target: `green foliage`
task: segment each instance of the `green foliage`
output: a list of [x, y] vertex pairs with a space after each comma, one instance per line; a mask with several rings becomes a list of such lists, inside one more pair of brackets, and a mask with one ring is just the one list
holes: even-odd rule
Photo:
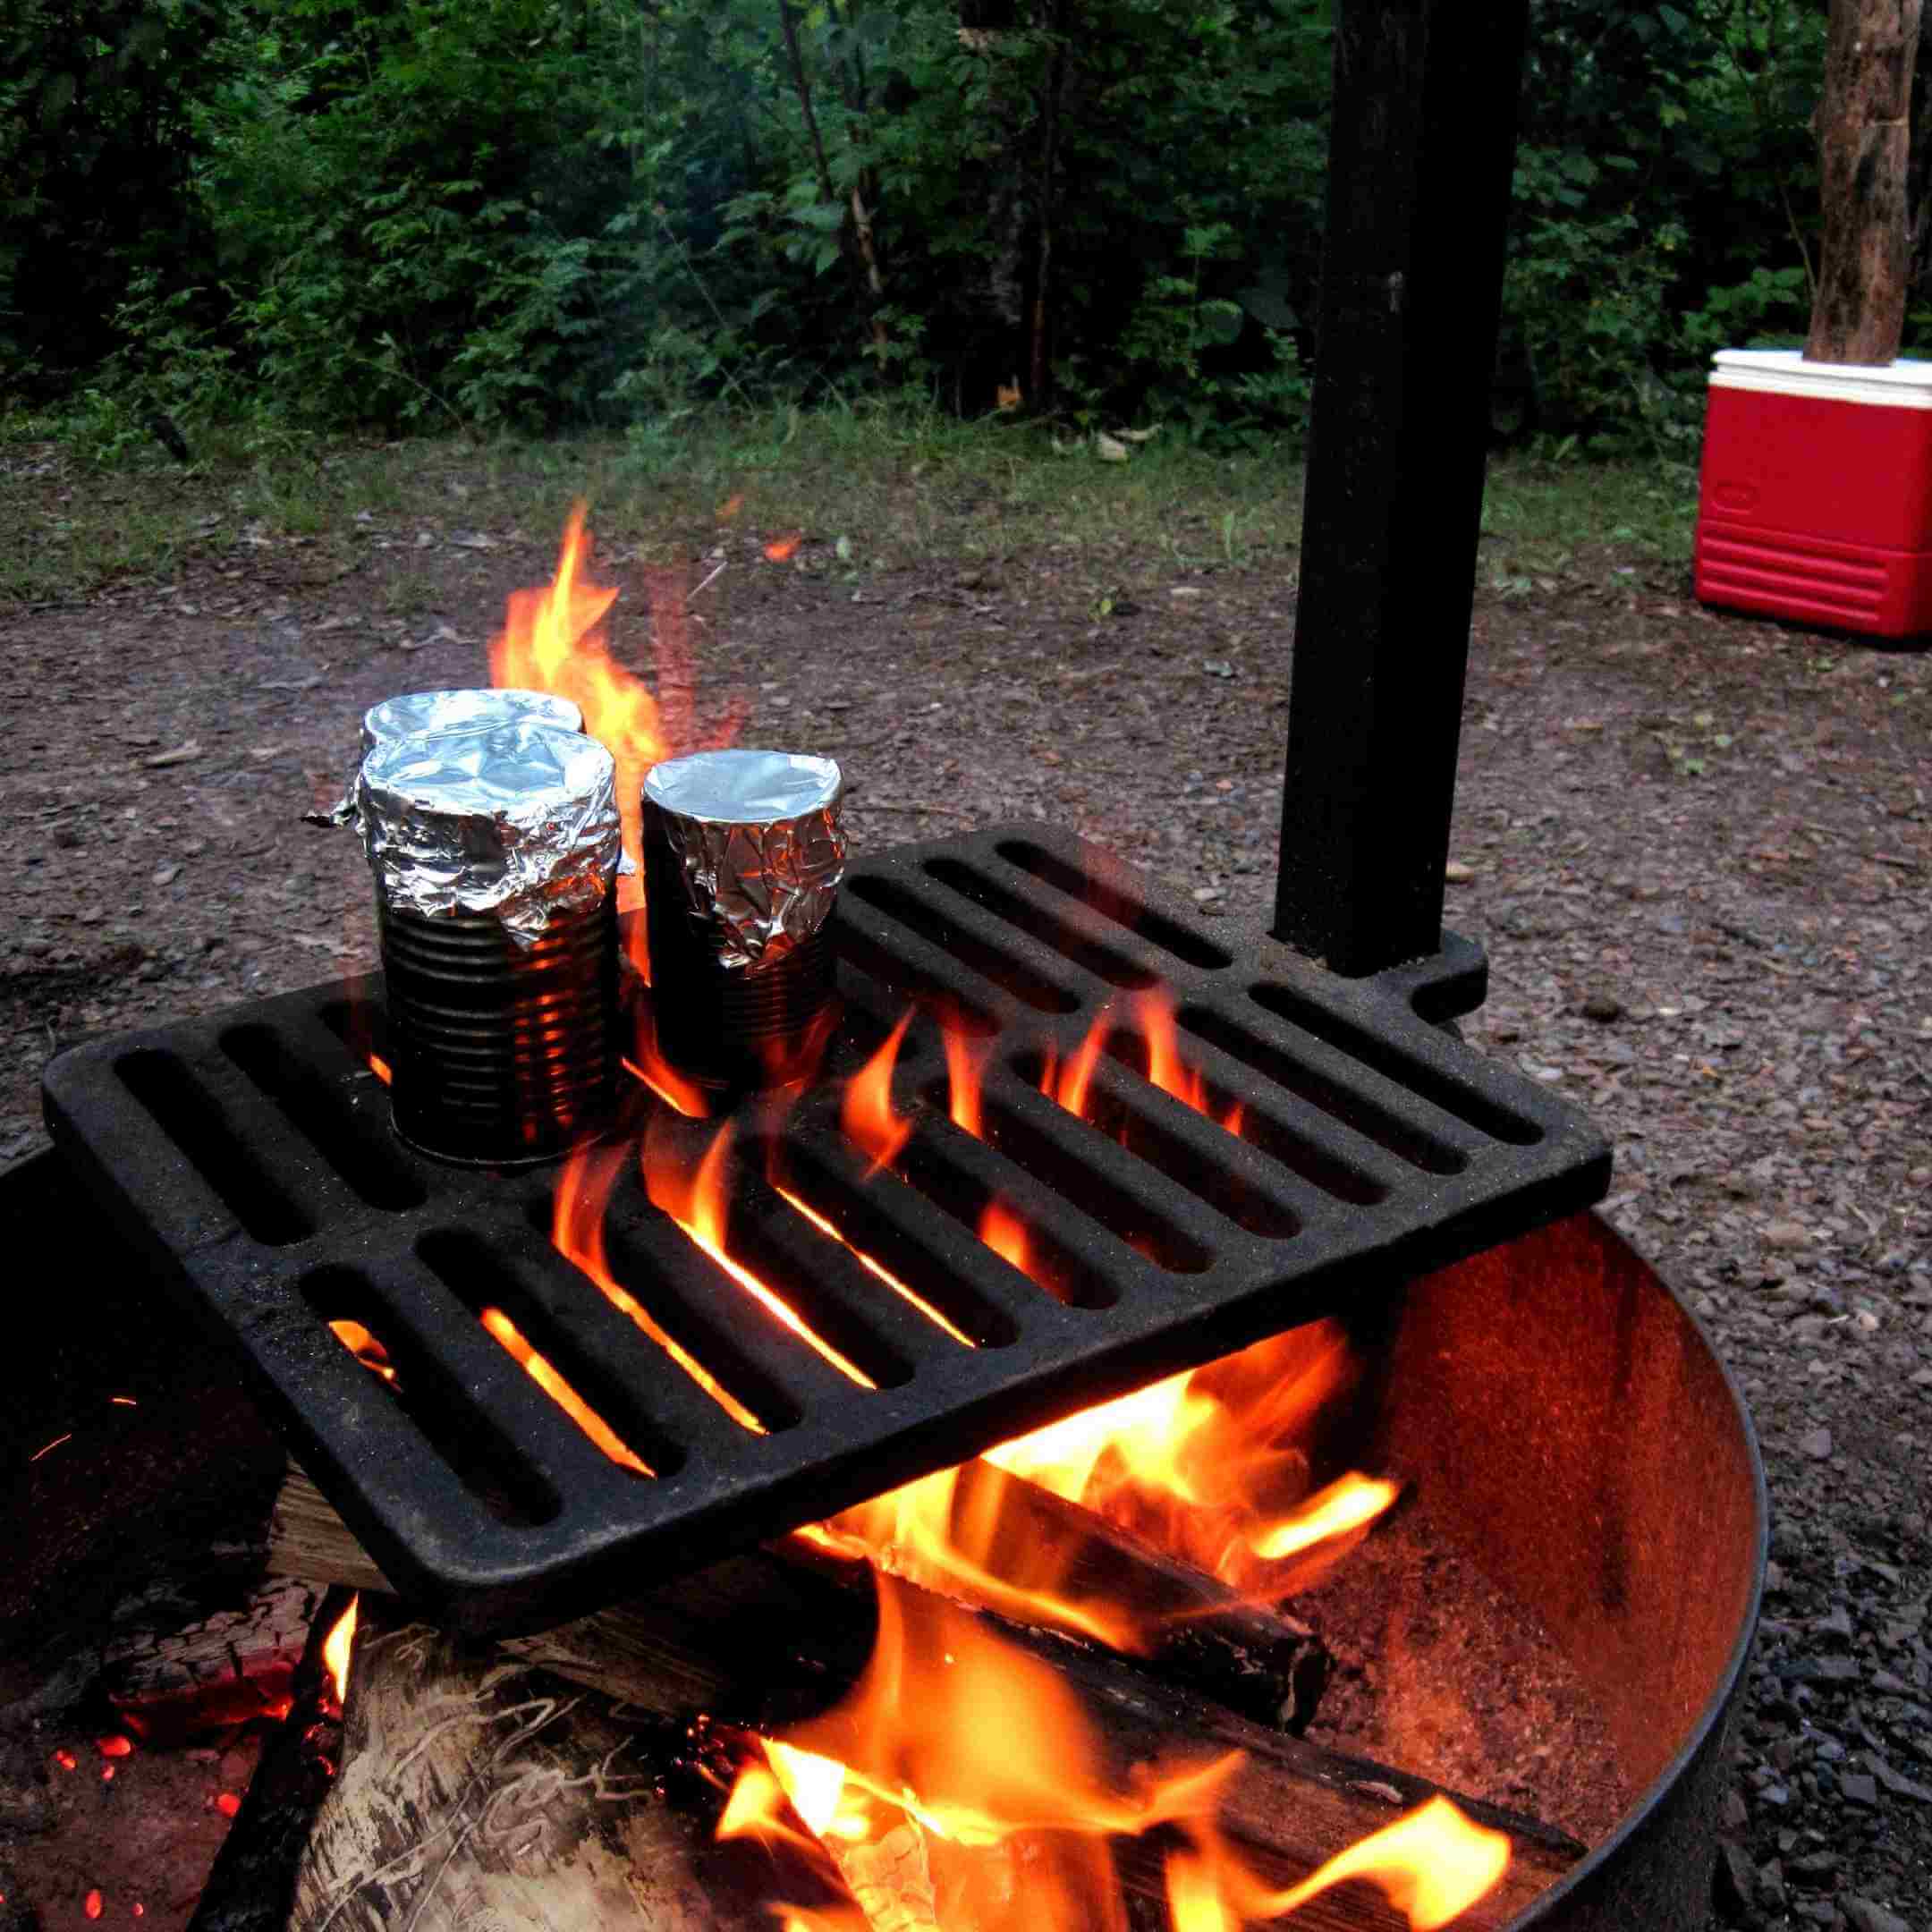
[[[1333, 0], [1016, 0], [1010, 27], [967, 31], [949, 0], [17, 0], [0, 46], [0, 343], [16, 386], [64, 396], [89, 451], [125, 452], [157, 408], [201, 438], [264, 439], [340, 427], [537, 430], [575, 422], [624, 429], [640, 455], [668, 458], [707, 403], [752, 412], [907, 395], [967, 418], [1011, 397], [1084, 428], [1162, 424], [1171, 442], [1237, 448], [1298, 436], [1306, 413], [1323, 194]], [[1511, 369], [1497, 427], [1550, 449], [1683, 453], [1695, 436], [1708, 352], [1802, 329], [1817, 173], [1807, 122], [1821, 86], [1823, 11], [1801, 0], [1535, 0], [1505, 304]]]

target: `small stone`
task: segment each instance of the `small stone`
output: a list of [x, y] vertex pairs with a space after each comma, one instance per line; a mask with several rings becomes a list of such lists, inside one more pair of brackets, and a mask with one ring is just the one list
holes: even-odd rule
[[1460, 884], [1470, 882], [1475, 877], [1474, 869], [1466, 863], [1459, 860], [1450, 860], [1445, 865], [1445, 881], [1451, 884]]
[[1874, 1777], [1864, 1774], [1850, 1773], [1842, 1775], [1839, 1781], [1841, 1792], [1846, 1802], [1868, 1809], [1876, 1807], [1877, 1801], [1877, 1788]]
[[1868, 1753], [1868, 1760], [1873, 1775], [1880, 1786], [1890, 1794], [1909, 1799], [1917, 1803], [1932, 1804], [1932, 1790], [1894, 1770], [1890, 1765], [1875, 1755]]
[[1800, 1452], [1810, 1459], [1820, 1461], [1827, 1460], [1832, 1454], [1834, 1445], [1832, 1433], [1828, 1428], [1820, 1427], [1801, 1437], [1797, 1445]]
[[180, 874], [182, 869], [179, 865], [170, 863], [157, 868], [152, 876], [152, 883], [157, 886], [165, 886], [172, 883]]
[[1589, 994], [1583, 1002], [1581, 1010], [1585, 1017], [1596, 1022], [1607, 1024], [1623, 1016], [1625, 1009], [1621, 999], [1607, 990], [1599, 989]]
[[1715, 1902], [1721, 1915], [1735, 1923], [1749, 1923], [1753, 1915], [1758, 1877], [1743, 1847], [1727, 1841], [1720, 1843], [1719, 1855], [1714, 1876]]
[[1853, 1932], [1912, 1932], [1907, 1920], [1862, 1896], [1853, 1895], [1843, 1899], [1842, 1909]]
[[1800, 1223], [1793, 1220], [1781, 1219], [1769, 1224], [1763, 1229], [1761, 1238], [1767, 1246], [1783, 1249], [1793, 1249], [1808, 1245], [1809, 1241], [1809, 1231]]

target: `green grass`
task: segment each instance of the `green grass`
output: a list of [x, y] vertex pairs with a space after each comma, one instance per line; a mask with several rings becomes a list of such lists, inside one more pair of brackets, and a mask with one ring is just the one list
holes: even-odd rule
[[[735, 527], [766, 534], [796, 529], [826, 544], [843, 538], [855, 567], [887, 570], [935, 563], [987, 570], [1050, 555], [1123, 582], [1157, 575], [1297, 566], [1303, 469], [1297, 450], [1219, 456], [1158, 434], [1120, 463], [1102, 461], [1087, 440], [1032, 421], [956, 422], [933, 411], [882, 407], [697, 415], [664, 429], [537, 441], [423, 438], [389, 445], [266, 433], [207, 443], [185, 471], [154, 445], [126, 437], [105, 453], [48, 422], [0, 421], [0, 470], [22, 510], [0, 527], [0, 598], [77, 600], [119, 579], [167, 579], [197, 554], [226, 553], [243, 533], [309, 538], [325, 552], [352, 557], [360, 515], [387, 530], [418, 521], [551, 539], [574, 496], [589, 497], [598, 535], [670, 560], [710, 544], [724, 504], [741, 497]], [[1513, 455], [1491, 465], [1479, 580], [1511, 595], [1636, 564], [1679, 564], [1688, 556], [1696, 477], [1682, 465], [1542, 461]]]

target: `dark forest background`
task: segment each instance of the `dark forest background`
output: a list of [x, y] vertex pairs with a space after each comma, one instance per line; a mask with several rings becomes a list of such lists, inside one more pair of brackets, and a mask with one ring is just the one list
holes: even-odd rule
[[[331, 429], [623, 428], [658, 436], [712, 402], [753, 406], [907, 390], [966, 416], [1009, 406], [1083, 424], [1158, 421], [1198, 441], [1234, 445], [1297, 431], [1306, 406], [1321, 212], [1332, 8], [1323, 0], [15, 0], [0, 42], [0, 364], [7, 402], [86, 425], [99, 444], [138, 436], [157, 411], [190, 433], [263, 419]], [[1535, 0], [1503, 352], [1491, 381], [1497, 440], [1621, 453], [1693, 445], [1709, 351], [1803, 338], [1816, 240], [1815, 109], [1823, 76], [1824, 0], [1686, 0], [1679, 6]]]

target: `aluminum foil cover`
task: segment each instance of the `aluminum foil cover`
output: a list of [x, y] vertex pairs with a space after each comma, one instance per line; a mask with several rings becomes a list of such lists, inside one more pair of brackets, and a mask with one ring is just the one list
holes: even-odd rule
[[428, 732], [477, 729], [524, 717], [556, 724], [570, 731], [582, 731], [584, 722], [580, 708], [568, 699], [550, 693], [521, 689], [470, 688], [417, 692], [392, 697], [368, 709], [361, 722], [362, 750], [365, 754], [381, 741]]
[[[520, 689], [466, 688], [402, 694], [384, 700], [364, 713], [360, 728], [362, 757], [381, 741], [431, 731], [473, 729], [528, 716], [576, 731], [583, 730], [582, 712], [572, 700], [553, 694]], [[352, 771], [342, 798], [332, 808], [304, 813], [306, 823], [335, 828], [356, 823], [356, 775]]]
[[365, 758], [355, 785], [355, 802], [370, 867], [387, 905], [428, 916], [495, 915], [519, 945], [535, 944], [556, 919], [594, 906], [616, 877], [622, 845], [614, 758], [597, 741], [556, 724], [526, 719], [469, 731], [419, 733], [380, 741]]
[[659, 809], [655, 833], [669, 840], [685, 892], [685, 911], [722, 967], [755, 972], [775, 964], [815, 934], [829, 915], [844, 870], [847, 846], [839, 822], [843, 778], [835, 760], [814, 755], [744, 749], [697, 753], [656, 765], [644, 781], [644, 797]]

